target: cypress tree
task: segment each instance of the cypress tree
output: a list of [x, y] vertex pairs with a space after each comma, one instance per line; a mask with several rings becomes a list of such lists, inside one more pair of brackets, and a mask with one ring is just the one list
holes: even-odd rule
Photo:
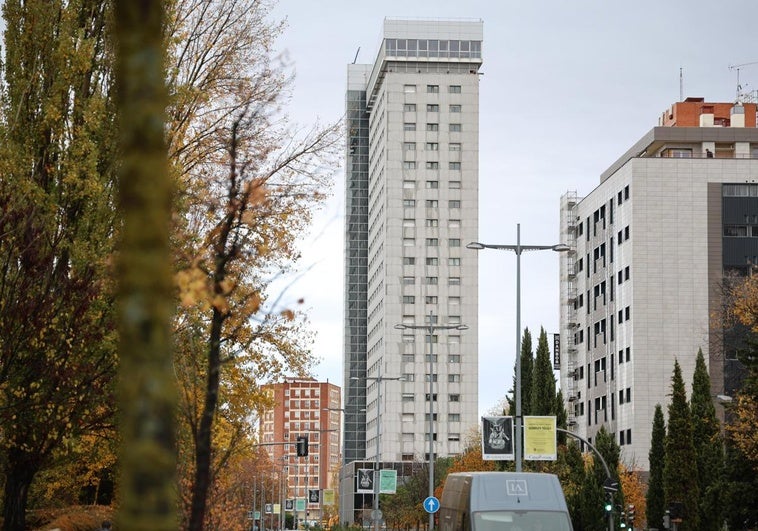
[[[530, 411], [532, 390], [532, 375], [534, 362], [533, 357], [532, 343], [531, 334], [528, 328], [525, 328], [521, 343], [520, 364], [521, 362], [521, 395], [522, 415], [530, 415]], [[514, 382], [512, 390], [512, 395], [507, 399], [509, 408], [509, 413], [515, 416], [515, 376], [516, 372], [514, 366]]]
[[[562, 390], [559, 389], [555, 397], [554, 412], [556, 416], [556, 424], [557, 428], [565, 430], [567, 429], [567, 422], [568, 418], [563, 397]], [[557, 441], [559, 445], [565, 445], [567, 441], [567, 435], [562, 432], [558, 432], [557, 437]]]
[[700, 499], [697, 476], [692, 469], [697, 457], [694, 444], [693, 431], [690, 408], [687, 402], [685, 386], [682, 377], [680, 366], [676, 360], [672, 380], [672, 396], [668, 411], [668, 431], [665, 440], [664, 490], [666, 503], [680, 502], [683, 508], [682, 523], [677, 526], [680, 531], [694, 531], [699, 529], [698, 505]]
[[529, 409], [530, 414], [535, 415], [552, 415], [556, 413], [555, 406], [556, 395], [555, 384], [546, 331], [541, 328], [532, 374], [531, 397], [531, 406]]
[[655, 410], [652, 429], [651, 446], [649, 453], [650, 474], [646, 499], [646, 518], [648, 526], [652, 528], [663, 529], [663, 518], [665, 510], [664, 483], [665, 438], [666, 432], [663, 413], [661, 405], [657, 404]]
[[[597, 456], [593, 454], [593, 462], [585, 477], [582, 487], [579, 520], [584, 531], [603, 531], [608, 528], [607, 520], [608, 516], [604, 508], [606, 497], [603, 485], [607, 479], [607, 475], [605, 469]], [[603, 457], [608, 467], [613, 481], [619, 482], [617, 473], [620, 451], [611, 434], [606, 431], [604, 426], [596, 434], [594, 446]], [[614, 505], [623, 504], [622, 494], [619, 490], [613, 500]]]
[[720, 431], [720, 427], [713, 402], [710, 395], [710, 379], [701, 348], [697, 353], [696, 367], [694, 372], [690, 405], [691, 409], [693, 428], [693, 439], [697, 460], [698, 478], [700, 497], [699, 511], [700, 529], [704, 531], [712, 530], [716, 531], [721, 528], [722, 516], [720, 494], [723, 489], [721, 478], [723, 474], [723, 447]]

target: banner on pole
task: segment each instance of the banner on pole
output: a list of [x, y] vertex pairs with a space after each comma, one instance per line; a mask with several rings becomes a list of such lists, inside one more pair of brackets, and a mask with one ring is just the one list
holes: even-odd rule
[[484, 460], [514, 460], [514, 451], [513, 438], [514, 432], [513, 417], [507, 416], [499, 416], [495, 417], [482, 417], [482, 456]]
[[557, 443], [556, 416], [524, 416], [524, 459], [531, 460], [542, 460], [555, 461], [557, 458]]
[[332, 489], [324, 489], [323, 492], [323, 505], [334, 505], [335, 503], [335, 491]]
[[379, 492], [383, 494], [396, 494], [397, 478], [397, 471], [393, 469], [381, 469], [380, 472]]
[[356, 493], [370, 494], [374, 492], [374, 469], [358, 469], [358, 474], [356, 478]]

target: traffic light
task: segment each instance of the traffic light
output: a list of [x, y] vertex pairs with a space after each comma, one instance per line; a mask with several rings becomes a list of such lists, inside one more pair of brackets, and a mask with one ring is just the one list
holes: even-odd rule
[[612, 511], [613, 507], [612, 501], [608, 498], [605, 503], [604, 508], [604, 509], [606, 513], [610, 513]]
[[633, 504], [629, 504], [627, 508], [627, 514], [629, 522], [632, 524], [634, 523], [635, 515], [635, 507]]
[[308, 437], [309, 436], [306, 435], [297, 437], [296, 442], [296, 455], [299, 457], [303, 457], [308, 456]]
[[666, 510], [663, 519], [663, 525], [665, 529], [670, 529], [671, 527], [671, 521], [670, 510]]

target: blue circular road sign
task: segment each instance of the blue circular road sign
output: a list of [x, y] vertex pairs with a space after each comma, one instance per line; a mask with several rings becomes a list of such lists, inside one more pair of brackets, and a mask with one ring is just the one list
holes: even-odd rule
[[440, 507], [440, 503], [438, 499], [434, 496], [429, 496], [424, 500], [423, 505], [427, 513], [436, 513]]

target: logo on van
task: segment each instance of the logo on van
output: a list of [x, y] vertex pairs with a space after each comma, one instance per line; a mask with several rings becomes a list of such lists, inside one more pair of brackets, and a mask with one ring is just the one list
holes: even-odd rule
[[506, 480], [506, 489], [507, 495], [512, 496], [528, 495], [527, 484], [526, 480]]

